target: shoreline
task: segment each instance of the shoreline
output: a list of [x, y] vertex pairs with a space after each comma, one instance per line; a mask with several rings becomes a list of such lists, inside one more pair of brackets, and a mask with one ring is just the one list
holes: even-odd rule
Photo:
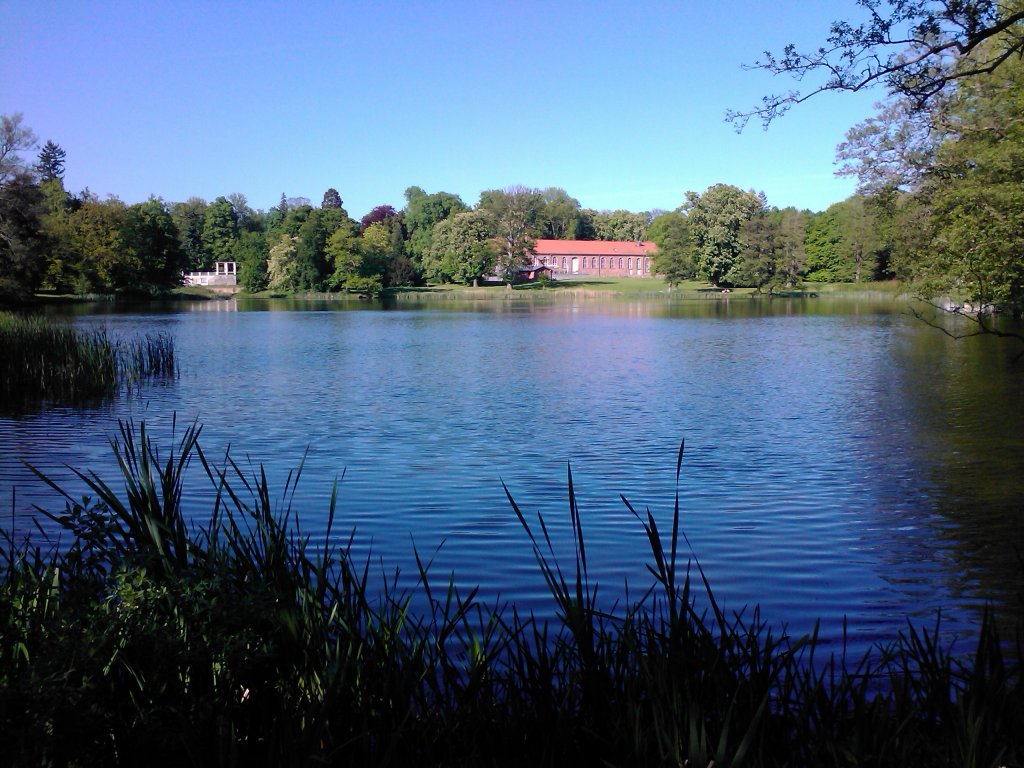
[[215, 291], [201, 287], [179, 287], [162, 294], [36, 294], [34, 301], [20, 306], [21, 310], [66, 305], [105, 304], [113, 305], [162, 304], [196, 301], [281, 300], [371, 304], [471, 302], [580, 301], [604, 302], [625, 300], [655, 303], [689, 301], [774, 300], [910, 298], [910, 294], [902, 283], [895, 281], [856, 283], [806, 283], [794, 289], [769, 292], [748, 288], [721, 289], [699, 281], [691, 281], [672, 287], [659, 278], [584, 279], [559, 280], [546, 283], [524, 283], [509, 287], [505, 283], [487, 284], [476, 287], [460, 285], [434, 285], [385, 289], [379, 296], [371, 298], [344, 292], [291, 292], [267, 291], [248, 293], [240, 289], [233, 292]]

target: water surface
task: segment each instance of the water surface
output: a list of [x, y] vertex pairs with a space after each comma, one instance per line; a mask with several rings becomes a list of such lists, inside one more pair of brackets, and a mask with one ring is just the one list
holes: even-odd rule
[[[341, 474], [338, 515], [345, 535], [354, 527], [359, 555], [370, 552], [383, 569], [414, 573], [413, 546], [435, 555], [434, 572], [545, 614], [552, 610], [530, 550], [502, 488], [502, 480], [528, 515], [544, 514], [567, 554], [567, 468], [571, 465], [593, 571], [609, 600], [646, 589], [648, 552], [642, 529], [619, 497], [653, 514], [667, 529], [673, 502], [676, 451], [686, 441], [680, 496], [684, 528], [721, 602], [732, 612], [760, 602], [764, 619], [803, 632], [821, 618], [823, 635], [835, 642], [847, 617], [855, 648], [890, 638], [910, 619], [930, 623], [940, 607], [950, 633], [968, 634], [986, 600], [1006, 614], [1019, 609], [1022, 500], [1024, 496], [1024, 371], [1009, 362], [1016, 350], [991, 338], [957, 342], [924, 325], [891, 300], [814, 300], [567, 303], [503, 302], [390, 309], [295, 302], [207, 302], [143, 311], [77, 314], [74, 322], [125, 333], [172, 332], [183, 370], [179, 379], [88, 409], [57, 408], [0, 418], [0, 490], [21, 531], [28, 531], [32, 505], [59, 508], [55, 495], [32, 479], [22, 460], [73, 485], [66, 463], [116, 479], [109, 445], [119, 419], [142, 420], [166, 442], [173, 422], [199, 421], [208, 456], [230, 454], [244, 466], [264, 464], [277, 492], [308, 450], [294, 505], [305, 531], [322, 538], [332, 484]], [[186, 502], [197, 517], [208, 515], [211, 491], [198, 474]]]

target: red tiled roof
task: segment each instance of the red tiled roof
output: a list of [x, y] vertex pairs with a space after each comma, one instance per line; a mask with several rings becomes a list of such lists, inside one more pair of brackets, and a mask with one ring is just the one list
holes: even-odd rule
[[593, 255], [602, 256], [642, 256], [658, 252], [655, 243], [648, 241], [601, 241], [537, 239], [531, 252], [537, 255], [572, 255], [589, 256]]

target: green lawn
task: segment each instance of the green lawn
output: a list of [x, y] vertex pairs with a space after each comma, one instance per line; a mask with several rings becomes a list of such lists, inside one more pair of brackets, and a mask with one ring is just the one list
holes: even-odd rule
[[[544, 282], [516, 284], [511, 288], [501, 282], [477, 286], [442, 284], [385, 289], [382, 297], [400, 302], [517, 300], [531, 298], [584, 300], [589, 298], [601, 300], [618, 297], [636, 299], [677, 300], [719, 298], [748, 298], [760, 295], [754, 288], [732, 288], [726, 292], [703, 281], [694, 280], [670, 287], [663, 278], [570, 278]], [[880, 293], [898, 296], [903, 286], [895, 281], [853, 284], [805, 283], [789, 292], [776, 290], [775, 294], [805, 296], [812, 294], [827, 294], [835, 296]], [[325, 293], [303, 292], [293, 294], [276, 291], [266, 291], [254, 294], [240, 293], [244, 298], [289, 298], [319, 300], [355, 300], [356, 296], [343, 293]]]
[[[746, 298], [758, 295], [754, 288], [733, 288], [726, 292], [703, 281], [687, 281], [671, 287], [660, 277], [648, 278], [573, 278], [534, 283], [517, 284], [511, 290], [505, 285], [486, 285], [477, 287], [450, 285], [435, 285], [419, 288], [390, 289], [384, 293], [398, 300], [426, 300], [437, 299], [466, 300], [564, 297], [574, 299], [623, 297], [649, 299]], [[846, 295], [881, 292], [895, 296], [901, 291], [901, 284], [891, 281], [853, 284], [805, 283], [789, 292], [776, 291], [776, 295], [802, 295], [817, 294]]]

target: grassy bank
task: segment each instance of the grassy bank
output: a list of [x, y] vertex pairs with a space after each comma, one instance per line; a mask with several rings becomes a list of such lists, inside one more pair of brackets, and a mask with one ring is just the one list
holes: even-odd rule
[[[770, 299], [771, 294], [751, 288], [735, 288], [725, 291], [701, 281], [687, 281], [670, 287], [661, 277], [647, 278], [577, 278], [518, 284], [509, 289], [505, 284], [483, 285], [478, 287], [443, 285], [409, 288], [388, 289], [383, 296], [397, 302], [466, 301], [503, 301], [529, 299], [607, 300], [620, 298], [634, 300], [710, 300]], [[869, 295], [899, 296], [902, 289], [898, 282], [884, 282], [849, 284], [806, 283], [792, 290], [775, 290], [774, 296], [813, 298], [819, 295], [859, 297]]]
[[[51, 517], [64, 529], [65, 548], [53, 553], [7, 540], [0, 570], [0, 736], [8, 765], [460, 765], [873, 766], [1019, 766], [1024, 758], [1024, 708], [1017, 655], [1008, 654], [987, 619], [971, 656], [952, 657], [931, 632], [912, 628], [865, 659], [816, 658], [816, 639], [773, 632], [756, 611], [746, 619], [722, 614], [697, 562], [691, 580], [677, 499], [670, 531], [660, 532], [650, 513], [633, 513], [648, 535], [651, 587], [635, 603], [602, 610], [588, 572], [585, 524], [570, 482], [568, 504], [575, 554], [570, 562], [556, 562], [544, 521], [529, 518], [508, 498], [548, 585], [558, 621], [548, 624], [518, 613], [513, 606], [489, 605], [429, 571], [429, 562], [417, 553], [419, 614], [411, 610], [414, 595], [399, 588], [397, 574], [353, 558], [350, 538], [329, 535], [327, 545], [313, 546], [297, 527], [289, 503], [301, 469], [277, 496], [260, 470], [245, 471], [228, 460], [219, 468], [206, 460], [196, 426], [159, 452], [141, 428], [124, 425], [115, 447], [123, 474], [121, 491], [84, 472], [93, 502], [66, 497], [66, 510]], [[185, 522], [180, 503], [186, 468], [195, 462], [220, 491], [209, 518], [201, 527]], [[335, 526], [335, 497], [324, 501], [329, 530]]]
[[40, 318], [0, 311], [0, 404], [6, 407], [41, 401], [76, 403], [111, 395], [121, 387], [132, 389], [148, 378], [176, 375], [173, 338], [164, 333], [119, 341], [112, 340], [105, 330], [81, 331], [69, 325]]
[[[510, 287], [502, 282], [486, 283], [476, 286], [443, 284], [385, 289], [378, 299], [388, 303], [419, 303], [519, 301], [534, 300], [604, 301], [621, 299], [643, 301], [771, 299], [772, 294], [752, 288], [735, 288], [725, 291], [695, 279], [671, 287], [660, 277], [646, 278], [569, 278], [531, 283], [521, 283]], [[852, 284], [805, 283], [791, 290], [774, 290], [775, 297], [813, 298], [823, 294], [832, 297], [900, 296], [902, 285], [893, 281]], [[356, 294], [340, 293], [263, 291], [256, 293], [238, 293], [241, 299], [291, 299], [336, 302], [362, 302], [366, 299]]]

